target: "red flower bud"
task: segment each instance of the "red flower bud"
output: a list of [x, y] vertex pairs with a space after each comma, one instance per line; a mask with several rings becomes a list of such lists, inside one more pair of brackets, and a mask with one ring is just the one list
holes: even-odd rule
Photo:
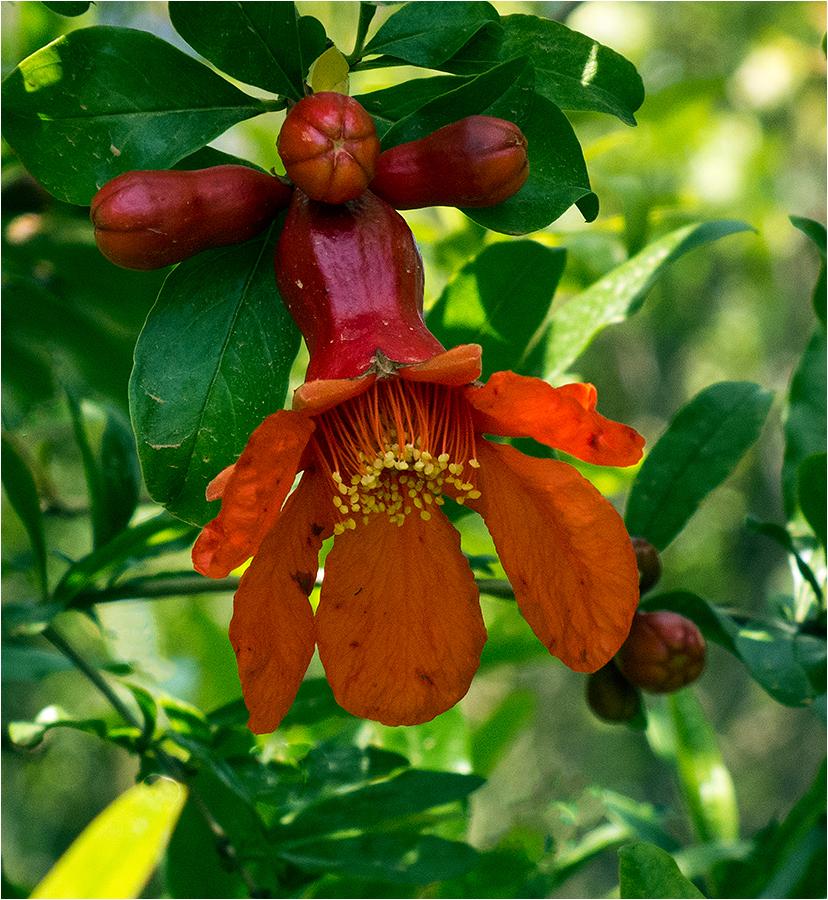
[[354, 378], [365, 373], [374, 363], [378, 351], [394, 363], [409, 364], [428, 360], [445, 349], [424, 326], [423, 315], [424, 272], [421, 257], [408, 225], [394, 209], [368, 191], [349, 203], [335, 206], [314, 201], [296, 189], [276, 251], [275, 272], [284, 303], [305, 338], [311, 357], [306, 380]]
[[612, 722], [632, 722], [641, 710], [642, 703], [639, 692], [619, 671], [614, 661], [610, 660], [605, 666], [588, 676], [586, 692], [588, 705], [600, 719]]
[[372, 118], [358, 102], [349, 96], [333, 92], [321, 92], [305, 98], [298, 102], [288, 114], [278, 137], [277, 148], [288, 175], [294, 184], [312, 199], [332, 204], [340, 204], [357, 198], [366, 189], [374, 174], [381, 145]]
[[516, 193], [526, 182], [529, 170], [526, 139], [518, 127], [511, 122], [487, 116], [471, 116], [444, 127], [419, 140], [400, 145], [382, 153], [377, 164], [376, 175], [369, 188], [397, 209], [409, 209], [429, 206], [488, 207], [501, 203]]
[[617, 654], [616, 660], [621, 671], [632, 684], [654, 693], [669, 693], [679, 690], [696, 680], [704, 669], [706, 651], [704, 638], [695, 623], [677, 613], [668, 611], [656, 611], [635, 613], [629, 635]]
[[653, 587], [659, 580], [663, 569], [658, 551], [655, 546], [645, 539], [640, 537], [633, 537], [632, 542], [636, 557], [639, 574], [639, 590], [642, 595]]
[[292, 189], [277, 178], [257, 170], [241, 165], [224, 165], [201, 170], [189, 171], [168, 170], [128, 172], [114, 178], [100, 189], [93, 199], [90, 212], [99, 249], [112, 263], [128, 269], [151, 270], [177, 263], [207, 249], [239, 243], [251, 239], [261, 232], [289, 202]]

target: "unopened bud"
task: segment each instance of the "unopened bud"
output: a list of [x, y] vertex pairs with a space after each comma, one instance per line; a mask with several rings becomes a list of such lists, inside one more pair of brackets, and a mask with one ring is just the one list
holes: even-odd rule
[[639, 692], [624, 676], [612, 660], [603, 667], [588, 676], [586, 692], [588, 704], [595, 714], [603, 720], [613, 722], [632, 722], [640, 713], [642, 704]]
[[645, 539], [640, 537], [632, 537], [632, 542], [636, 557], [639, 573], [639, 585], [640, 593], [644, 594], [653, 587], [660, 579], [662, 568], [658, 551], [655, 546]]
[[677, 613], [669, 611], [655, 611], [635, 613], [629, 636], [616, 656], [619, 669], [633, 685], [654, 693], [671, 693], [683, 688], [697, 679], [705, 667], [706, 648], [704, 638], [695, 623]]

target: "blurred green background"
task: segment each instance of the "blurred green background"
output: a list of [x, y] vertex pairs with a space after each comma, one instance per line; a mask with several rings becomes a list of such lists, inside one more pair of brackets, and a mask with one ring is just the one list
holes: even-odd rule
[[[494, 3], [500, 13], [526, 12], [558, 19], [622, 53], [639, 68], [648, 94], [634, 129], [599, 114], [571, 113], [602, 208], [597, 221], [587, 226], [575, 209], [532, 239], [567, 250], [568, 261], [556, 303], [582, 290], [654, 239], [682, 224], [713, 219], [740, 219], [756, 230], [727, 237], [683, 256], [662, 275], [637, 317], [603, 331], [574, 366], [573, 377], [597, 385], [601, 413], [634, 426], [653, 444], [675, 412], [699, 390], [719, 380], [754, 381], [778, 395], [760, 441], [665, 553], [662, 588], [690, 590], [730, 608], [761, 613], [777, 594], [791, 594], [792, 575], [782, 548], [744, 528], [745, 517], [784, 522], [780, 487], [783, 399], [814, 324], [811, 298], [820, 263], [813, 246], [789, 221], [791, 214], [826, 222], [825, 4], [817, 2], [656, 2]], [[107, 409], [124, 412], [132, 349], [164, 274], [124, 272], [96, 252], [87, 210], [59, 205], [30, 182], [5, 146], [3, 156], [3, 424], [34, 471], [46, 506], [49, 547], [74, 559], [91, 548], [84, 477], [61, 384], [81, 396], [90, 431], [101, 430]], [[535, 647], [513, 604], [486, 598], [484, 607], [494, 646], [462, 706], [429, 725], [407, 731], [366, 724], [359, 737], [404, 751], [414, 764], [482, 773], [490, 780], [472, 799], [469, 842], [486, 849], [507, 836], [541, 856], [548, 835], [562, 848], [602, 818], [598, 794], [603, 788], [670, 809], [681, 807], [671, 775], [638, 731], [597, 721], [584, 703], [584, 680]], [[135, 779], [135, 760], [88, 735], [60, 729], [36, 752], [3, 747], [3, 860], [14, 882], [33, 886], [91, 817]], [[824, 726], [816, 714], [775, 704], [724, 651], [714, 645], [696, 692], [719, 737], [721, 751], [735, 784], [745, 836], [785, 814], [809, 784], [824, 752]], [[94, 659], [129, 664], [171, 693], [208, 711], [240, 696], [234, 658], [226, 636], [232, 597], [201, 595], [112, 604], [100, 609], [101, 632], [79, 615], [72, 622], [73, 637]], [[62, 18], [36, 2], [3, 2], [3, 73], [68, 28], [104, 23], [143, 28], [188, 51], [170, 26], [164, 3], [101, 2], [79, 18]], [[406, 213], [426, 261], [426, 305], [433, 303], [455, 271], [487, 242], [501, 240], [447, 208]], [[49, 703], [86, 715], [104, 715], [106, 705], [73, 669], [23, 671], [4, 660], [3, 722], [32, 718]], [[450, 735], [463, 716], [473, 732], [510, 693], [518, 698], [505, 753], [488, 761], [479, 751], [475, 760]], [[3, 497], [3, 600], [24, 600], [31, 592], [29, 539]], [[233, 128], [214, 145], [268, 167], [278, 166], [274, 143], [281, 114], [270, 114]], [[350, 51], [358, 4], [303, 2], [298, 8], [319, 18], [342, 51]], [[617, 861], [607, 856], [575, 875], [554, 896], [602, 896], [617, 882]], [[467, 553], [493, 553], [485, 529], [471, 516], [460, 524]], [[405, 72], [381, 69], [352, 76], [351, 93], [392, 83]], [[629, 476], [621, 472], [597, 483], [621, 504]], [[519, 649], [500, 665], [496, 653], [515, 633]], [[139, 516], [157, 512], [145, 497]]]

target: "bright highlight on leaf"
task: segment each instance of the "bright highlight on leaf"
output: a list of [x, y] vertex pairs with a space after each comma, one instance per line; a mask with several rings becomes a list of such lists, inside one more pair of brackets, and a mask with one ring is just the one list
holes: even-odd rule
[[164, 777], [153, 784], [139, 783], [118, 798], [93, 820], [31, 894], [33, 900], [68, 898], [86, 898], [90, 900], [138, 897], [161, 858], [187, 799], [187, 787]]

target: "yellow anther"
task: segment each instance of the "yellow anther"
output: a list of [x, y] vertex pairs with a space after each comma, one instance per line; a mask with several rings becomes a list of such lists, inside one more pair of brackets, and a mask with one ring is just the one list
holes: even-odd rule
[[430, 520], [432, 514], [428, 511], [424, 509], [420, 511], [420, 518], [426, 521]]
[[471, 490], [468, 494], [468, 498], [471, 499], [477, 499], [481, 496], [481, 492], [478, 490]]
[[480, 463], [475, 459], [469, 459], [468, 461], [469, 465], [473, 467], [474, 468], [480, 468]]

